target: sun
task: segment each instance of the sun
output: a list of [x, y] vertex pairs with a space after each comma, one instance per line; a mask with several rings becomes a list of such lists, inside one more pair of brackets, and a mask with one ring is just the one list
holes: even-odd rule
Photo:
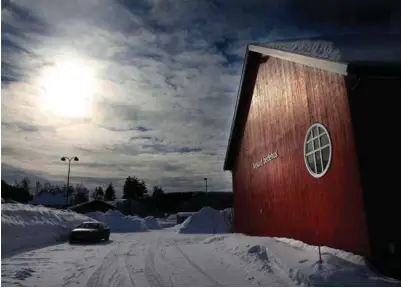
[[94, 92], [95, 84], [93, 72], [86, 66], [80, 63], [76, 63], [71, 61], [57, 63], [57, 64], [44, 70], [41, 77], [41, 86], [44, 92], [43, 107], [56, 115], [62, 117], [71, 117], [75, 118], [80, 117], [88, 117], [91, 113], [91, 104], [92, 96]]

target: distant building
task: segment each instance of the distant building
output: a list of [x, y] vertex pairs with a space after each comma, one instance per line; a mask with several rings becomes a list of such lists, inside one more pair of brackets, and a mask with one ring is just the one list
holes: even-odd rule
[[38, 194], [34, 196], [33, 200], [29, 201], [28, 204], [35, 205], [41, 205], [46, 207], [57, 208], [64, 208], [70, 205], [71, 205], [72, 198], [69, 204], [67, 206], [66, 201], [66, 199], [64, 193], [54, 193], [56, 194], [48, 193], [41, 193], [43, 194]]
[[100, 200], [93, 200], [86, 202], [75, 205], [68, 208], [70, 210], [78, 213], [85, 214], [91, 212], [95, 212], [97, 211], [105, 213], [109, 210], [117, 210], [117, 207], [107, 202]]
[[401, 194], [397, 191], [399, 183], [399, 169], [393, 168], [400, 158], [395, 138], [399, 129], [399, 110], [398, 99], [401, 94], [401, 39], [399, 35], [364, 39], [353, 35], [327, 39], [309, 39], [253, 45], [248, 44], [224, 168], [232, 171], [236, 231], [250, 234], [293, 238], [315, 245], [323, 245], [341, 249], [363, 255], [382, 266], [391, 269], [401, 268], [401, 229], [396, 228], [401, 222], [400, 212]]

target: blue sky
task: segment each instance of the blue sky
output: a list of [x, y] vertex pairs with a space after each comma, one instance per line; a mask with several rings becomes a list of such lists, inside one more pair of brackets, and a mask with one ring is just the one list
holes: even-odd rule
[[23, 0], [19, 1], [2, 1], [2, 159], [2, 179], [11, 182], [24, 176], [63, 183], [66, 177], [67, 165], [59, 159], [63, 156], [79, 156], [80, 162], [72, 164], [71, 183], [82, 183], [87, 186], [105, 185], [112, 180], [118, 190], [127, 176], [135, 175], [145, 180], [149, 188], [159, 184], [167, 191], [183, 191], [203, 189], [203, 178], [208, 177], [210, 190], [231, 191], [231, 175], [222, 168], [235, 104], [246, 43], [282, 39], [344, 33], [398, 32], [401, 17], [394, 12], [393, 1], [354, 1], [351, 7], [348, 1], [337, 1], [335, 5], [321, 1], [283, 1], [139, 0], [131, 1], [117, 0]]

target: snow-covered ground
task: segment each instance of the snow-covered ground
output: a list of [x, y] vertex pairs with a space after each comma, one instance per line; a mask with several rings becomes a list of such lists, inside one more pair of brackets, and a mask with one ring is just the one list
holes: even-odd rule
[[54, 209], [39, 206], [5, 203], [1, 205], [1, 247], [2, 257], [8, 256], [23, 250], [50, 245], [68, 239], [69, 230], [82, 222], [92, 220], [83, 215], [71, 211]]
[[248, 271], [249, 275], [257, 282], [264, 277], [263, 271], [267, 272], [272, 271], [275, 273], [283, 273], [297, 286], [400, 286], [401, 282], [393, 279], [378, 275], [368, 268], [363, 257], [347, 252], [326, 247], [322, 247], [322, 262], [319, 261], [318, 247], [308, 245], [302, 242], [291, 239], [282, 238], [260, 237], [252, 237], [241, 234], [228, 234], [230, 235], [215, 236], [205, 239], [203, 243], [212, 244], [214, 250], [218, 253], [224, 251], [238, 256], [243, 265], [244, 269]]
[[[92, 245], [71, 245], [64, 243], [29, 251], [20, 250], [18, 255], [2, 255], [2, 286], [401, 286], [401, 282], [374, 274], [367, 266], [362, 257], [322, 246], [323, 261], [320, 265], [317, 248], [291, 239], [263, 237], [252, 237], [239, 234], [205, 234], [200, 231], [209, 231], [222, 232], [226, 231], [220, 218], [221, 213], [210, 208], [206, 208], [199, 212], [195, 218], [175, 227], [144, 232], [128, 232], [127, 228], [123, 229], [125, 233], [111, 233], [110, 241]], [[2, 204], [2, 210], [9, 210], [8, 215], [2, 211], [2, 245], [12, 245], [11, 236], [24, 239], [24, 226], [30, 231], [28, 226], [37, 222], [42, 224], [36, 227], [47, 227], [59, 226], [62, 221], [72, 222], [78, 219], [75, 213], [37, 207], [30, 217], [20, 217], [20, 228], [11, 234], [4, 234], [3, 223], [17, 223], [16, 214], [25, 214], [24, 210], [33, 210], [32, 206], [23, 205], [11, 213], [9, 204]], [[132, 226], [132, 222], [141, 223], [154, 222], [155, 218], [142, 219], [135, 216], [126, 217], [116, 212], [102, 213], [102, 216], [111, 219], [113, 227]], [[34, 237], [28, 237], [25, 241], [36, 241]], [[180, 229], [186, 226], [186, 233], [180, 233]], [[59, 213], [68, 213], [64, 217]], [[46, 222], [46, 217], [53, 220]], [[14, 215], [11, 222], [10, 214]], [[48, 244], [55, 243], [49, 240]]]
[[27, 252], [8, 258], [2, 259], [2, 286], [172, 286], [324, 286], [400, 286], [401, 282], [381, 277], [368, 270], [365, 266], [325, 252], [322, 265], [317, 265], [318, 256], [314, 251], [292, 246], [287, 243], [266, 237], [249, 237], [238, 234], [220, 234], [215, 236], [202, 234], [179, 234], [174, 231], [164, 230], [156, 230], [144, 233], [113, 233], [109, 242], [92, 245], [77, 245], [61, 244]]
[[[16, 257], [7, 258], [2, 260], [2, 286], [15, 286], [19, 285], [28, 286], [254, 286], [253, 280], [241, 266], [239, 261], [233, 261], [234, 255], [223, 253], [215, 253], [213, 245], [201, 243], [211, 235], [180, 235], [171, 231], [155, 231], [144, 233], [133, 233], [113, 234], [110, 243], [95, 245], [75, 245], [61, 244], [21, 254]], [[294, 285], [284, 276], [268, 272], [261, 281], [259, 285], [268, 286]]]

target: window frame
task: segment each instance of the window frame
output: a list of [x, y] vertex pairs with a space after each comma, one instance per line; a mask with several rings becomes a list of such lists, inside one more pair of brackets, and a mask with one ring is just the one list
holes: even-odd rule
[[[315, 178], [320, 178], [324, 176], [330, 168], [332, 160], [333, 148], [329, 130], [323, 124], [319, 123], [313, 123], [307, 131], [304, 141], [303, 153], [304, 161], [306, 167], [309, 173]], [[323, 162], [323, 155], [322, 151], [329, 146], [329, 155], [326, 167], [324, 167]], [[317, 161], [316, 152], [320, 152], [320, 162], [322, 169], [321, 173], [317, 173]], [[307, 158], [311, 155], [313, 155], [313, 160], [315, 172], [310, 168]], [[323, 146], [321, 142], [321, 138], [323, 135], [327, 135], [328, 143]], [[307, 146], [310, 142], [312, 145], [312, 150], [307, 153]], [[319, 148], [315, 148], [315, 140], [319, 140], [318, 141]], [[316, 128], [317, 134], [316, 136], [314, 135], [312, 129]], [[319, 134], [319, 128], [323, 130], [323, 132]], [[309, 136], [311, 136], [309, 140]]]

